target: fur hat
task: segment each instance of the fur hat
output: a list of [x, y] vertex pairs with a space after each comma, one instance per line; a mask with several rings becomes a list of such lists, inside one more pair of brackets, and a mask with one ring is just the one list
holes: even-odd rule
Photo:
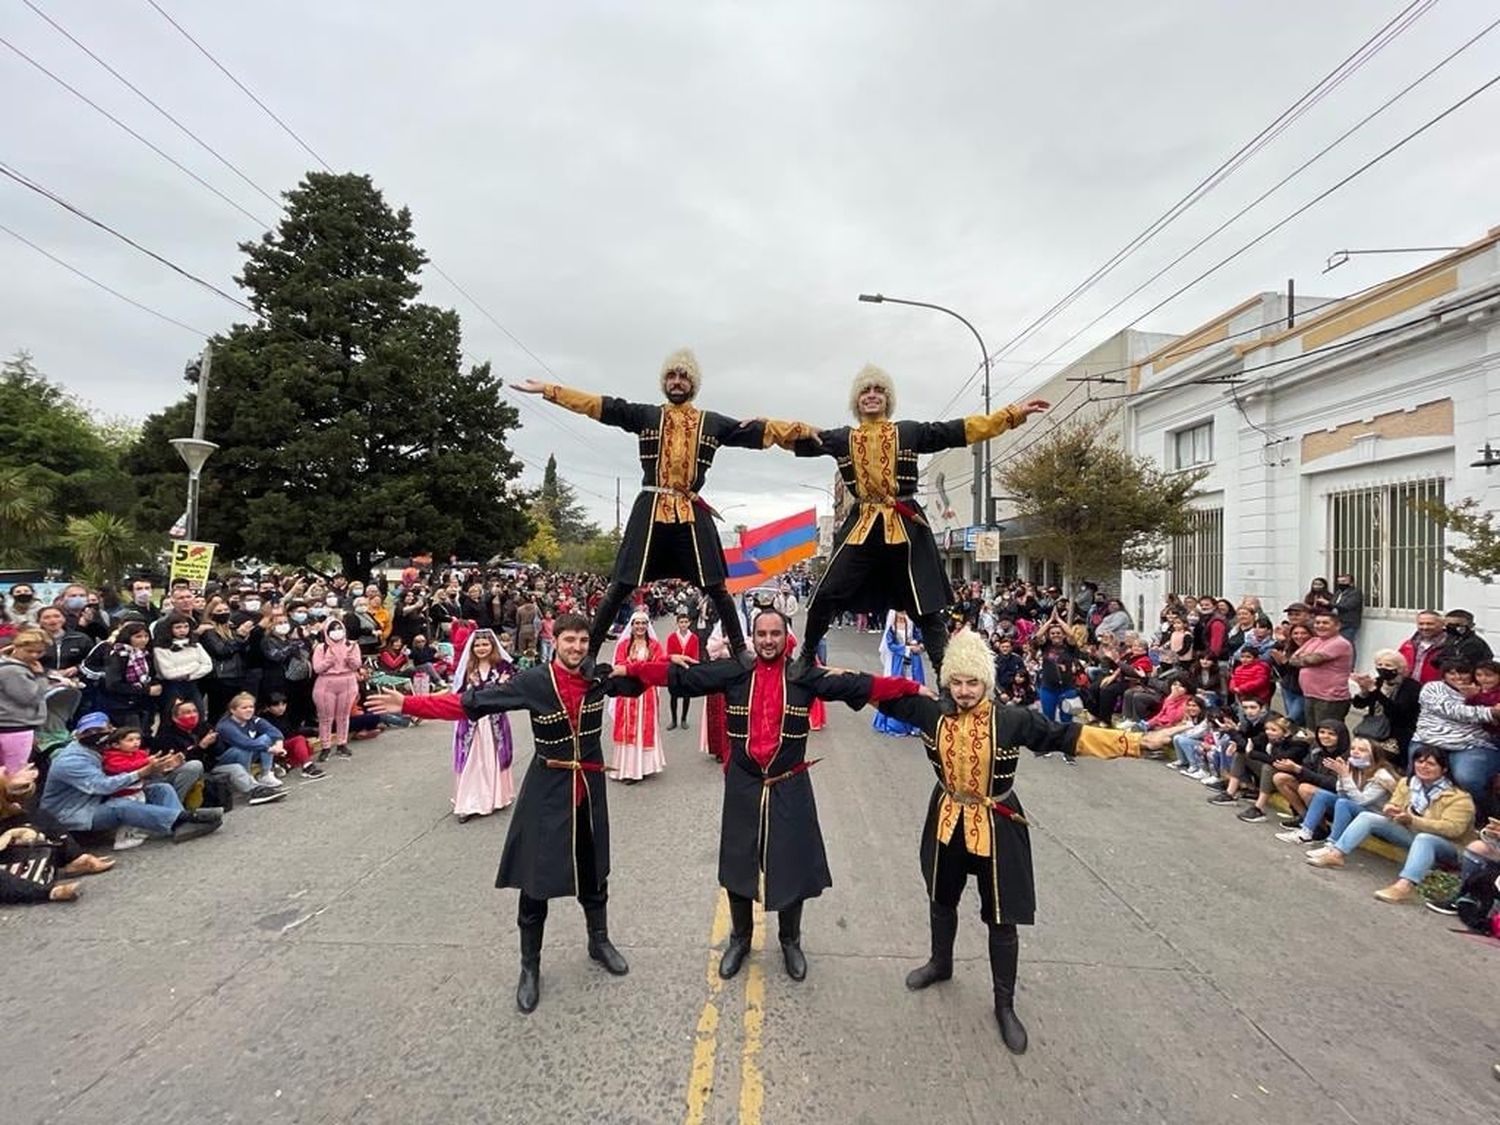
[[886, 397], [886, 417], [888, 418], [894, 413], [896, 400], [894, 384], [890, 375], [882, 369], [872, 364], [866, 364], [856, 376], [851, 386], [849, 404], [850, 409], [857, 419], [861, 417], [858, 406], [858, 399], [863, 390], [873, 385], [883, 390]]
[[681, 348], [667, 356], [662, 365], [660, 375], [662, 393], [665, 394], [665, 379], [669, 371], [676, 370], [682, 371], [688, 376], [691, 386], [691, 397], [696, 397], [701, 385], [701, 371], [696, 357], [691, 349]]
[[987, 694], [993, 691], [995, 670], [993, 654], [980, 634], [966, 628], [951, 637], [946, 648], [939, 678], [940, 684], [946, 686], [954, 675], [974, 678], [984, 684]]

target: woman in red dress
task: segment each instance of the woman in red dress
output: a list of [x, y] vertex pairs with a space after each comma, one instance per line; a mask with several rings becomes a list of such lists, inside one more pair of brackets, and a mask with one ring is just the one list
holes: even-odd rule
[[[662, 772], [664, 768], [658, 689], [652, 687], [639, 697], [620, 697], [612, 700], [614, 749], [612, 765], [613, 777], [628, 784], [638, 782], [648, 775]], [[626, 633], [617, 644], [614, 656], [614, 667], [623, 668], [627, 662], [665, 659], [665, 650], [652, 631], [649, 613], [642, 607], [632, 614]]]

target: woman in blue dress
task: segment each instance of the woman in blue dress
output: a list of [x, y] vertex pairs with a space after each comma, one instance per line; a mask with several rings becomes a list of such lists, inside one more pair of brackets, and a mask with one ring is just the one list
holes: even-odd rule
[[[887, 617], [886, 627], [882, 637], [880, 653], [884, 675], [908, 678], [925, 685], [925, 650], [921, 629], [902, 611], [891, 611]], [[872, 725], [877, 732], [893, 736], [920, 736], [921, 727], [906, 724], [877, 711]]]

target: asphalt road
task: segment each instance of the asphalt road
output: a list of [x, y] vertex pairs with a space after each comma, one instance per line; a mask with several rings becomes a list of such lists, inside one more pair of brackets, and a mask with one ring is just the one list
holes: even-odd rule
[[[570, 901], [555, 902], [543, 955], [543, 1004], [530, 1018], [515, 1011], [515, 894], [491, 888], [508, 813], [460, 825], [447, 813], [449, 745], [446, 723], [385, 735], [282, 804], [235, 811], [220, 834], [183, 846], [152, 844], [124, 854], [116, 871], [89, 880], [80, 903], [0, 912], [5, 1044], [0, 1120], [74, 1125], [197, 1122], [824, 1122], [1067, 1123], [1492, 1122], [1499, 1119], [1500, 952], [1426, 910], [1376, 902], [1390, 865], [1362, 856], [1341, 873], [1306, 869], [1297, 850], [1205, 803], [1202, 788], [1150, 763], [1023, 760], [1017, 786], [1033, 819], [1039, 925], [1023, 931], [1019, 1011], [1031, 1030], [1029, 1054], [1006, 1054], [994, 1026], [982, 930], [972, 889], [963, 909], [955, 979], [917, 996], [903, 990], [903, 974], [927, 955], [926, 906], [915, 853], [931, 776], [918, 742], [874, 735], [867, 716], [839, 707], [814, 743], [815, 781], [836, 886], [807, 906], [803, 934], [811, 972], [801, 985], [784, 976], [775, 939], [730, 983], [713, 973], [728, 921], [715, 878], [720, 776], [688, 732], [669, 733], [667, 772], [636, 787], [613, 786], [612, 930], [632, 973], [613, 979], [585, 957], [582, 915]], [[876, 637], [835, 632], [833, 662], [872, 668]]]

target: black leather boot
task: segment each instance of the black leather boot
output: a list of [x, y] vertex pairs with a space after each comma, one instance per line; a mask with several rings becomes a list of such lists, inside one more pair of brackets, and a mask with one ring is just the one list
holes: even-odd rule
[[626, 975], [629, 970], [627, 962], [612, 943], [608, 935], [607, 920], [607, 906], [601, 905], [586, 909], [585, 914], [588, 939], [588, 954], [591, 959], [601, 964], [612, 975], [621, 976]]
[[740, 970], [750, 951], [753, 932], [753, 902], [730, 894], [729, 901], [732, 923], [732, 928], [729, 943], [721, 959], [718, 972], [722, 979], [733, 978]]
[[520, 927], [521, 970], [516, 992], [516, 1004], [522, 1013], [529, 1014], [538, 1006], [540, 991], [540, 976], [539, 967], [543, 933], [543, 924]]
[[799, 901], [794, 905], [778, 912], [778, 922], [779, 938], [783, 954], [784, 966], [788, 976], [795, 981], [803, 981], [807, 974], [807, 961], [800, 945], [800, 924], [804, 902]]
[[989, 925], [989, 952], [994, 990], [994, 1006], [1001, 1037], [1008, 1050], [1017, 1055], [1025, 1054], [1028, 1044], [1027, 1031], [1013, 1009], [1018, 962], [1018, 936], [1014, 925]]
[[931, 955], [928, 962], [908, 973], [905, 979], [906, 988], [914, 991], [924, 989], [935, 983], [951, 979], [953, 972], [953, 951], [958, 925], [957, 907], [945, 907], [935, 902], [929, 901], [931, 941]]

